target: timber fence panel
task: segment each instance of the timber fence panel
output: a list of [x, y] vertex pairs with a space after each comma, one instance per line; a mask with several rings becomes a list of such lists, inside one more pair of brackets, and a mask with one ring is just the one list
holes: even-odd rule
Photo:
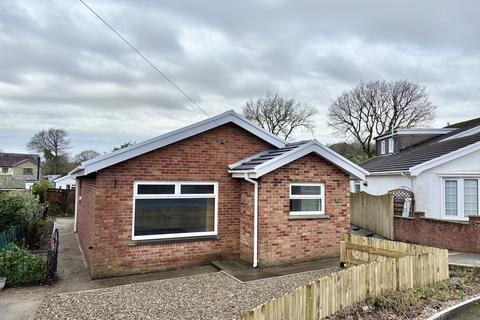
[[[317, 280], [284, 295], [266, 302], [241, 316], [240, 320], [268, 320], [287, 319], [310, 320], [323, 319], [346, 307], [362, 301], [369, 297], [375, 297], [392, 290], [403, 290], [444, 280], [448, 278], [448, 254], [447, 250], [372, 238], [349, 235], [341, 235], [341, 261], [353, 266]], [[368, 263], [361, 260], [375, 261]]]
[[371, 195], [365, 192], [350, 193], [350, 220], [352, 224], [377, 233], [389, 239], [394, 239], [394, 223], [393, 200], [393, 195], [389, 194], [378, 196]]

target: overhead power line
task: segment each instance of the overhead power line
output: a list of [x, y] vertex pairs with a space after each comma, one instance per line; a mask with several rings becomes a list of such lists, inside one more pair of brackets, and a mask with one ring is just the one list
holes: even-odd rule
[[88, 5], [82, 0], [78, 0], [90, 11], [101, 21], [114, 33], [125, 43], [136, 53], [155, 70], [167, 81], [178, 91], [188, 100], [203, 113], [208, 117], [210, 117], [208, 113], [197, 103], [189, 96], [177, 85], [171, 80], [158, 68], [143, 54], [136, 48], [124, 37], [118, 32], [104, 19], [98, 14]]

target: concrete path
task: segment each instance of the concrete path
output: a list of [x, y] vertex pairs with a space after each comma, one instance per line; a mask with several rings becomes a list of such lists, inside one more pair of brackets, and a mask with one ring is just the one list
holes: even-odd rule
[[3, 320], [17, 320], [30, 319], [34, 314], [36, 310], [46, 296], [62, 293], [102, 288], [161, 279], [166, 279], [207, 273], [216, 272], [216, 269], [210, 266], [205, 266], [165, 272], [98, 280], [92, 281], [90, 278], [85, 260], [79, 246], [77, 235], [73, 231], [73, 218], [58, 218], [56, 220], [59, 230], [60, 239], [57, 271], [58, 279], [53, 286], [44, 286], [13, 288], [8, 288], [0, 291], [0, 318]]
[[326, 259], [288, 265], [263, 268], [262, 267], [254, 268], [249, 265], [242, 263], [233, 261], [215, 261], [211, 263], [219, 269], [241, 282], [245, 282], [261, 280], [276, 277], [307, 272], [335, 269], [339, 268], [340, 264], [339, 258], [329, 258], [331, 259]]
[[449, 251], [449, 264], [452, 265], [467, 266], [476, 267], [480, 267], [480, 254], [459, 252]]

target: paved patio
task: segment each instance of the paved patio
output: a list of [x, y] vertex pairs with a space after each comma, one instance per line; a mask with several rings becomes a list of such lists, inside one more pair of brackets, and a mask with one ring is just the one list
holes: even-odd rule
[[331, 259], [326, 259], [302, 263], [264, 268], [253, 268], [249, 265], [233, 261], [216, 261], [212, 263], [220, 270], [241, 282], [246, 282], [271, 278], [299, 273], [317, 271], [337, 268], [340, 266], [340, 262], [339, 258], [329, 258]]

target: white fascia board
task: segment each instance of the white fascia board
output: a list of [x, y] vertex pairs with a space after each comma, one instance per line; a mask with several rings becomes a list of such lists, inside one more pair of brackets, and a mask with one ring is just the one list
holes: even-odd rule
[[59, 182], [68, 178], [71, 178], [70, 174], [54, 179], [53, 182]]
[[452, 139], [456, 139], [464, 137], [475, 134], [480, 132], [480, 125], [478, 126], [476, 126], [464, 131], [454, 135], [448, 137], [444, 139], [440, 140], [440, 142], [445, 141], [451, 140]]
[[[408, 129], [398, 129], [394, 130], [394, 135], [398, 135], [417, 134], [446, 134], [455, 130], [458, 130], [455, 128], [412, 128]], [[390, 132], [384, 134], [376, 137], [373, 139], [385, 138], [389, 137], [393, 134]]]
[[427, 170], [440, 165], [456, 159], [464, 156], [476, 151], [480, 150], [480, 141], [449, 153], [433, 159], [412, 167], [409, 170], [411, 176], [417, 176], [423, 172]]
[[255, 168], [255, 176], [258, 178], [285, 165], [310, 153], [315, 153], [340, 168], [354, 177], [361, 180], [365, 180], [365, 176], [369, 173], [367, 171], [323, 145], [315, 140], [312, 141], [302, 146], [296, 148], [282, 155], [260, 165]]
[[287, 142], [282, 139], [261, 128], [234, 111], [230, 110], [221, 114], [188, 126], [142, 142], [134, 145], [85, 162], [81, 165], [84, 169], [84, 173], [88, 174], [154, 150], [179, 141], [231, 122], [271, 144], [276, 147], [284, 147]]

